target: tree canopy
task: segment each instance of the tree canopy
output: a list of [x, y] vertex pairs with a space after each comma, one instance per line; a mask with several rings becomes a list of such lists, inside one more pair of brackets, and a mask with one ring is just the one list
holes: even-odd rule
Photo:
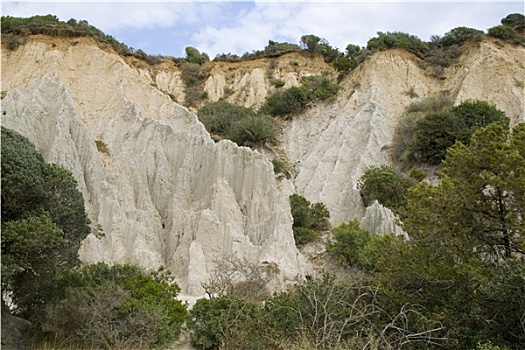
[[56, 164], [46, 164], [31, 142], [26, 138], [14, 131], [2, 127], [2, 141], [1, 146], [2, 166], [2, 288], [13, 293], [13, 298], [21, 314], [35, 312], [38, 306], [43, 305], [48, 297], [53, 297], [53, 279], [61, 269], [78, 266], [79, 262], [77, 254], [81, 242], [90, 232], [89, 221], [85, 212], [82, 194], [77, 190], [77, 183], [70, 172]]

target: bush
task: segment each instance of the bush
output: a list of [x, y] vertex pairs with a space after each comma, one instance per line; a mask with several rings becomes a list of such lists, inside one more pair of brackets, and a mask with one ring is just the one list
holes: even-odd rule
[[421, 112], [426, 114], [431, 113], [438, 112], [444, 109], [452, 107], [454, 101], [450, 95], [442, 93], [431, 95], [414, 102], [413, 102], [408, 106], [407, 111], [409, 113]]
[[205, 126], [209, 132], [231, 140], [239, 145], [250, 146], [260, 145], [267, 142], [274, 144], [278, 141], [273, 125], [273, 121], [271, 117], [267, 115], [255, 113], [252, 109], [239, 106], [223, 101], [218, 101], [204, 105], [197, 113], [199, 119]]
[[[27, 18], [22, 18], [7, 16], [2, 16], [1, 21], [1, 29], [2, 35], [10, 38], [9, 47], [14, 48], [19, 44], [25, 42], [21, 38], [30, 35], [36, 35], [40, 34], [47, 35], [54, 37], [65, 37], [72, 38], [88, 36], [102, 44], [111, 46], [118, 54], [125, 56], [133, 56], [141, 60], [149, 61], [153, 64], [157, 64], [161, 58], [147, 55], [141, 50], [135, 51], [124, 44], [118, 41], [110, 35], [107, 35], [95, 27], [90, 25], [87, 21], [71, 19], [66, 22], [60, 21], [56, 15], [38, 15]], [[14, 37], [17, 38], [16, 42]]]
[[327, 76], [306, 76], [301, 78], [301, 88], [305, 93], [308, 101], [321, 100], [326, 100], [335, 97], [338, 91], [338, 85], [330, 82]]
[[218, 297], [210, 299], [199, 299], [190, 311], [187, 326], [190, 331], [192, 343], [199, 348], [206, 350], [223, 348], [230, 338], [234, 337], [236, 332], [252, 323], [257, 321], [260, 311], [257, 305], [247, 302], [241, 299], [224, 295]]
[[386, 166], [377, 167], [373, 166], [368, 168], [358, 182], [358, 187], [365, 206], [369, 206], [372, 202], [376, 200], [384, 206], [399, 214], [406, 206], [406, 198], [408, 189], [416, 183], [413, 179], [390, 167]]
[[190, 63], [194, 63], [200, 65], [207, 61], [209, 61], [209, 56], [205, 53], [200, 53], [196, 48], [192, 47], [187, 47], [185, 48], [186, 56], [186, 61]]
[[271, 160], [274, 170], [275, 175], [280, 173], [283, 174], [288, 178], [291, 178], [292, 168], [289, 164], [284, 161], [277, 158], [275, 158]]
[[63, 299], [46, 307], [45, 320], [42, 324], [42, 331], [48, 338], [62, 341], [71, 345], [95, 348], [150, 348], [164, 345], [177, 338], [187, 314], [186, 306], [176, 299], [180, 290], [168, 273], [163, 270], [151, 273], [145, 273], [140, 268], [129, 265], [117, 265], [110, 267], [102, 263], [87, 266], [78, 272], [72, 272], [69, 277], [69, 286]]
[[408, 149], [412, 156], [417, 162], [434, 165], [439, 165], [446, 155], [447, 149], [454, 145], [459, 136], [464, 134], [465, 129], [465, 125], [462, 120], [458, 119], [454, 114], [449, 110], [427, 115], [418, 121], [412, 142]]
[[335, 255], [340, 263], [346, 265], [356, 266], [367, 269], [372, 267], [365, 263], [362, 254], [365, 250], [365, 247], [369, 245], [372, 240], [372, 234], [365, 230], [361, 229], [357, 220], [353, 220], [347, 223], [344, 223], [335, 228], [331, 231], [335, 238], [335, 242], [331, 243], [328, 248], [329, 252]]
[[510, 120], [505, 113], [485, 101], [473, 100], [467, 100], [456, 106], [450, 107], [451, 99], [445, 95], [440, 95], [430, 98], [426, 98], [410, 105], [398, 125], [394, 139], [394, 156], [405, 165], [416, 162], [437, 165], [445, 158], [447, 148], [451, 147], [458, 140], [467, 145], [470, 141], [471, 135], [478, 129], [498, 121], [508, 128]]
[[273, 120], [270, 116], [262, 114], [256, 114], [252, 115], [249, 115], [245, 118], [238, 120], [234, 123], [232, 131], [225, 136], [239, 145], [250, 146], [260, 146], [266, 143], [275, 144], [277, 143], [277, 138], [273, 124]]
[[516, 30], [510, 26], [506, 25], [500, 25], [488, 29], [488, 35], [497, 38], [504, 40], [509, 40], [514, 38], [518, 35], [517, 34]]
[[501, 20], [502, 25], [496, 26], [488, 29], [488, 35], [497, 38], [516, 44], [525, 45], [525, 15], [518, 13], [513, 13], [515, 14], [510, 14]]
[[423, 56], [428, 50], [428, 44], [422, 41], [417, 37], [406, 33], [398, 32], [386, 32], [388, 33], [377, 32], [378, 36], [370, 39], [367, 43], [367, 49], [373, 51], [383, 51], [388, 49], [399, 48], [403, 48], [408, 50], [419, 56]]
[[264, 114], [268, 114], [273, 116], [291, 114], [299, 111], [305, 106], [308, 101], [307, 95], [304, 90], [298, 87], [292, 87], [283, 91], [279, 91], [275, 93], [268, 97], [260, 112]]
[[301, 87], [292, 87], [283, 91], [278, 91], [267, 98], [266, 103], [261, 107], [260, 112], [274, 116], [280, 115], [284, 115], [298, 112], [306, 106], [310, 101], [321, 100], [327, 100], [335, 97], [338, 90], [338, 85], [330, 81], [328, 77], [324, 76], [306, 76], [301, 79]]
[[483, 36], [483, 31], [471, 28], [465, 27], [457, 27], [446, 33], [438, 42], [440, 45], [445, 47], [460, 46], [467, 41], [471, 40], [477, 42], [481, 41]]
[[203, 64], [187, 61], [179, 64], [181, 71], [181, 78], [185, 86], [185, 104], [189, 106], [197, 106], [199, 102], [207, 97], [204, 91], [204, 83], [209, 76], [210, 68], [209, 64]]
[[318, 203], [312, 204], [304, 197], [293, 193], [290, 197], [290, 202], [292, 214], [294, 220], [293, 224], [294, 236], [298, 245], [305, 244], [313, 240], [317, 236], [320, 231], [328, 230], [330, 226], [328, 219], [330, 214], [323, 203]]

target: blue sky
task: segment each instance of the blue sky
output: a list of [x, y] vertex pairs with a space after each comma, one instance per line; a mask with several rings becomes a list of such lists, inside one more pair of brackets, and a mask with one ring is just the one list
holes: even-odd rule
[[84, 2], [78, 1], [2, 1], [2, 15], [27, 17], [38, 14], [53, 14], [66, 21], [71, 18], [83, 19], [131, 47], [144, 50], [147, 54], [159, 54], [183, 57], [185, 46], [192, 46], [208, 54], [212, 58], [221, 53], [241, 54], [264, 48], [269, 40], [290, 42], [298, 44], [302, 35], [311, 34], [327, 39], [329, 43], [342, 51], [350, 43], [362, 46], [379, 31], [400, 31], [409, 33], [428, 41], [431, 35], [442, 35], [449, 30], [459, 26], [466, 26], [486, 31], [490, 27], [500, 24], [500, 19], [511, 13], [524, 13], [524, 1], [467, 1], [463, 2], [445, 1], [385, 1], [379, 2], [363, 1], [292, 1], [288, 2], [270, 1], [118, 1], [111, 2], [101, 1]]

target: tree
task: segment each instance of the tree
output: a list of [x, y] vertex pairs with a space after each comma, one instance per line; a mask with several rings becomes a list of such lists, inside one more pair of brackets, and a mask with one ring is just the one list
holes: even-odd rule
[[60, 270], [58, 266], [59, 260], [58, 252], [63, 242], [63, 231], [53, 223], [50, 214], [40, 209], [32, 212], [27, 212], [17, 220], [2, 223], [2, 298], [5, 302], [4, 293], [10, 293], [16, 307], [15, 311], [21, 316], [28, 317], [34, 314], [44, 306], [46, 302], [55, 297], [55, 290], [54, 285], [55, 277]]
[[301, 48], [306, 50], [312, 53], [319, 51], [320, 45], [321, 44], [325, 42], [325, 40], [315, 35], [311, 34], [307, 35], [303, 35], [300, 39], [300, 44]]
[[[403, 221], [403, 227], [410, 237], [410, 241], [402, 245], [395, 245], [388, 249], [387, 260], [381, 264], [381, 277], [393, 306], [408, 301], [424, 306], [426, 318], [443, 320], [449, 338], [457, 340], [462, 348], [474, 347], [478, 341], [491, 341], [505, 345], [512, 338], [517, 345], [525, 332], [524, 327], [504, 328], [499, 326], [499, 322], [506, 324], [522, 319], [523, 315], [518, 306], [523, 302], [519, 296], [512, 297], [502, 290], [506, 288], [519, 289], [514, 283], [522, 278], [521, 269], [511, 269], [518, 275], [507, 278], [497, 277], [505, 269], [497, 266], [522, 255], [524, 251], [525, 185], [525, 126], [521, 123], [511, 133], [502, 123], [494, 123], [475, 131], [468, 146], [458, 142], [448, 150], [439, 175], [441, 180], [437, 187], [423, 182], [409, 191], [406, 215]], [[503, 317], [496, 311], [501, 301], [516, 306]]]
[[502, 258], [509, 258], [515, 253], [520, 253], [523, 249], [523, 233], [525, 169], [525, 158], [521, 149], [525, 131], [523, 125], [516, 127], [512, 134], [500, 124], [493, 124], [475, 133], [469, 147], [459, 142], [448, 151], [440, 176], [442, 181], [440, 186], [436, 187], [421, 184], [409, 196], [409, 211], [411, 215], [405, 222], [406, 229], [415, 233], [427, 231], [430, 226], [437, 232], [446, 232], [462, 251], [474, 251], [489, 256], [495, 260]]
[[1, 127], [1, 156], [2, 160], [1, 165], [1, 185], [2, 189], [1, 194], [2, 199], [1, 204], [2, 222], [16, 219], [26, 212], [34, 210], [43, 202], [45, 196], [43, 171], [44, 165], [42, 157], [38, 153], [33, 145], [28, 139], [14, 131]]
[[507, 259], [514, 255], [524, 253], [523, 244], [525, 236], [525, 152], [523, 148], [525, 136], [525, 124], [520, 124], [511, 132], [499, 122], [475, 133], [469, 147], [459, 143], [449, 150], [442, 170], [443, 186], [452, 206], [461, 209], [455, 211], [456, 215], [449, 217], [448, 225], [457, 225], [463, 236], [478, 238], [477, 252], [489, 254], [494, 260]]
[[185, 49], [187, 62], [192, 63], [201, 64], [207, 61], [209, 61], [209, 56], [205, 53], [200, 53], [200, 51], [193, 47], [186, 47]]
[[525, 29], [525, 17], [523, 14], [519, 13], [514, 13], [508, 15], [500, 21], [504, 25], [506, 25], [512, 27], [517, 31], [522, 33]]
[[59, 165], [53, 164], [45, 164], [43, 170], [45, 199], [43, 203], [45, 210], [49, 212], [54, 223], [64, 231], [63, 241], [60, 248], [60, 264], [69, 267], [77, 266], [79, 264], [78, 255], [78, 250], [82, 241], [90, 232], [89, 222], [84, 207], [84, 202], [82, 194], [77, 189], [78, 184], [70, 172]]
[[37, 317], [46, 303], [57, 297], [59, 285], [57, 281], [64, 270], [78, 266], [79, 260], [77, 255], [81, 242], [90, 232], [89, 221], [85, 212], [82, 194], [78, 191], [76, 182], [70, 172], [57, 165], [45, 164], [32, 143], [26, 138], [12, 130], [2, 128], [2, 232], [2, 255], [8, 263], [2, 266], [2, 285], [5, 293], [11, 293], [17, 308], [17, 312], [27, 317]]

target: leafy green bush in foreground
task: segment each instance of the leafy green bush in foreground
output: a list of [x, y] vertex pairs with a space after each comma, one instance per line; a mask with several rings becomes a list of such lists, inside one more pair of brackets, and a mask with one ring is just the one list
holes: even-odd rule
[[71, 272], [67, 277], [66, 297], [46, 308], [41, 330], [46, 337], [55, 341], [59, 340], [72, 346], [101, 349], [148, 348], [159, 347], [175, 340], [179, 335], [187, 314], [186, 306], [176, 299], [180, 290], [166, 271], [161, 270], [150, 273], [143, 272], [140, 268], [130, 265], [116, 265], [111, 267], [102, 263], [86, 266], [78, 272]]

